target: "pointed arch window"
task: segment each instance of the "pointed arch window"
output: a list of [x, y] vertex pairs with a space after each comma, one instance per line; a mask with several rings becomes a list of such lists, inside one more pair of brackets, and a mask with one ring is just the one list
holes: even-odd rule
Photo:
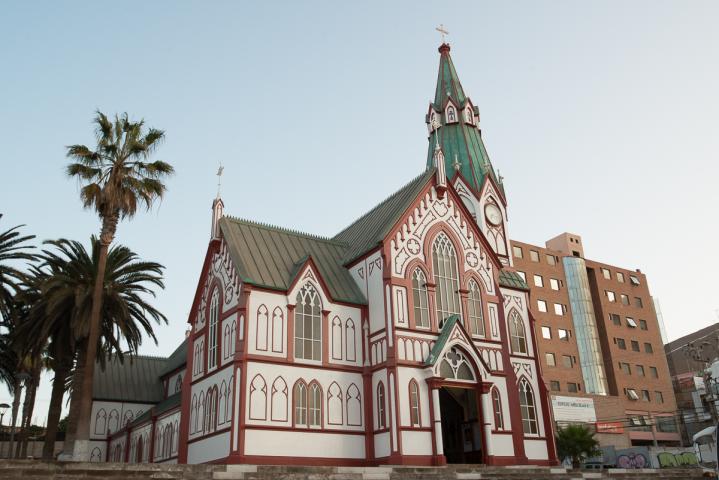
[[309, 427], [321, 427], [322, 423], [322, 391], [318, 383], [313, 382], [309, 387], [308, 402], [308, 409]]
[[296, 298], [294, 339], [295, 343], [294, 353], [296, 358], [311, 360], [321, 360], [321, 312], [322, 308], [320, 296], [314, 287], [310, 284], [305, 284], [298, 293]]
[[445, 319], [454, 314], [461, 314], [459, 291], [459, 280], [456, 251], [452, 243], [446, 234], [442, 232], [436, 238], [433, 245], [433, 259], [434, 279], [436, 286], [436, 298], [437, 318], [440, 328], [443, 324]]
[[322, 423], [322, 390], [318, 383], [314, 381], [308, 387], [303, 380], [298, 380], [293, 390], [293, 403], [295, 415], [295, 425], [306, 427], [321, 427]]
[[474, 122], [473, 115], [472, 111], [471, 106], [467, 106], [467, 108], [465, 110], [465, 119], [466, 123], [473, 124]]
[[423, 328], [429, 328], [428, 293], [426, 283], [427, 283], [425, 273], [419, 268], [414, 270], [412, 277], [412, 285], [415, 323], [416, 327]]
[[439, 374], [446, 379], [452, 379], [470, 381], [474, 381], [475, 379], [472, 366], [464, 353], [459, 349], [454, 347], [445, 353], [439, 367]]
[[523, 430], [526, 435], [534, 435], [538, 434], [538, 426], [534, 394], [530, 384], [524, 377], [519, 384], [519, 399], [522, 421]]
[[377, 401], [378, 423], [378, 429], [382, 429], [386, 428], [387, 422], [386, 424], [385, 403], [385, 395], [384, 384], [380, 381], [377, 387]]
[[485, 327], [482, 313], [481, 292], [480, 288], [476, 281], [472, 280], [469, 283], [469, 292], [467, 300], [469, 325], [470, 333], [476, 336], [485, 336]]
[[293, 403], [295, 424], [298, 426], [307, 425], [307, 387], [305, 383], [301, 381], [297, 381], [293, 390]]
[[453, 106], [449, 106], [447, 109], [447, 123], [454, 123], [457, 121], [455, 108]]
[[208, 369], [213, 368], [217, 366], [217, 333], [219, 313], [219, 292], [216, 287], [213, 291], [211, 298], [209, 314], [208, 343]]
[[510, 315], [509, 325], [511, 345], [513, 353], [527, 354], [527, 347], [526, 334], [523, 320], [517, 311], [513, 310]]
[[504, 430], [503, 415], [500, 393], [496, 387], [493, 387], [491, 395], [494, 414], [495, 430]]
[[416, 427], [421, 426], [420, 413], [419, 388], [417, 383], [413, 378], [409, 384], [410, 417], [410, 422], [411, 426]]

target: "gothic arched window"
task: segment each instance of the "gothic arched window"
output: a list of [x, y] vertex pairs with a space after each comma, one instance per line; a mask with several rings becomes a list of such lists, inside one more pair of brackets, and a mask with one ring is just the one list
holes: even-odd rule
[[494, 414], [495, 430], [504, 430], [503, 415], [500, 395], [498, 389], [493, 386], [491, 395]]
[[415, 325], [421, 328], [429, 328], [429, 323], [428, 298], [428, 293], [426, 285], [426, 278], [424, 273], [420, 268], [416, 268], [412, 275], [412, 284], [414, 311]]
[[386, 428], [385, 402], [385, 392], [383, 383], [379, 382], [377, 389], [377, 401], [378, 423], [378, 429], [382, 429]]
[[535, 435], [538, 434], [538, 428], [536, 410], [534, 395], [531, 387], [528, 381], [523, 377], [519, 384], [519, 399], [522, 421], [523, 430], [525, 434]]
[[310, 284], [306, 284], [298, 293], [296, 299], [295, 318], [294, 322], [295, 326], [294, 332], [295, 340], [294, 354], [296, 358], [312, 360], [321, 360], [321, 336], [322, 332], [321, 325], [321, 300], [319, 295], [315, 288]]
[[219, 292], [217, 288], [215, 288], [212, 293], [209, 314], [208, 345], [208, 369], [216, 367], [217, 363], [217, 333], [219, 313]]
[[449, 106], [447, 109], [447, 122], [449, 123], [453, 123], [457, 121], [455, 108], [453, 106]]
[[513, 310], [510, 315], [509, 324], [511, 345], [513, 353], [527, 354], [527, 344], [524, 323], [519, 313]]
[[454, 314], [461, 314], [459, 292], [459, 279], [456, 253], [453, 245], [445, 233], [440, 233], [435, 240], [433, 246], [433, 258], [434, 278], [436, 286], [436, 299], [437, 319], [440, 329], [446, 318]]
[[309, 385], [308, 400], [308, 411], [309, 427], [322, 427], [322, 391], [319, 385], [315, 381]]
[[440, 364], [439, 373], [441, 376], [447, 379], [454, 379], [459, 380], [474, 381], [475, 379], [472, 367], [469, 361], [465, 355], [460, 349], [454, 347], [446, 352]]
[[410, 413], [410, 424], [417, 427], [421, 426], [420, 413], [419, 388], [417, 383], [413, 378], [409, 384], [409, 391]]
[[468, 309], [469, 329], [471, 335], [484, 336], [485, 334], [485, 328], [482, 314], [481, 293], [479, 285], [472, 279], [469, 283], [469, 292], [467, 300]]
[[306, 426], [308, 417], [307, 414], [307, 386], [303, 381], [298, 380], [293, 389], [293, 404], [295, 425], [299, 426], [302, 425]]

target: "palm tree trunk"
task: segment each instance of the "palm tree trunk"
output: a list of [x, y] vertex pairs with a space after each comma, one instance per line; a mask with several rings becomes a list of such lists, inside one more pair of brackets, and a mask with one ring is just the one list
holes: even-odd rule
[[74, 392], [81, 392], [86, 359], [86, 341], [80, 341], [77, 345], [77, 351], [74, 371], [72, 374], [72, 394], [70, 398], [70, 406], [68, 416], [67, 428], [63, 445], [63, 454], [72, 454], [74, 450], [74, 443], [76, 435], [79, 416], [79, 404], [80, 406], [79, 396]]
[[100, 248], [98, 262], [98, 270], [96, 275], [89, 329], [85, 366], [81, 391], [74, 393], [80, 393], [79, 402], [80, 400], [78, 423], [73, 452], [73, 460], [78, 461], [89, 461], [89, 441], [92, 406], [93, 378], [99, 337], [105, 274], [109, 246], [113, 239], [119, 218], [118, 214], [111, 216], [103, 217], [102, 228], [100, 236]]
[[54, 450], [57, 433], [62, 410], [62, 404], [65, 388], [65, 382], [70, 370], [68, 361], [63, 359], [58, 361], [58, 363], [53, 381], [52, 390], [47, 419], [47, 424], [43, 448], [42, 457], [45, 461], [54, 459]]
[[32, 397], [33, 383], [33, 379], [32, 377], [25, 382], [25, 395], [23, 404], [20, 431], [15, 449], [14, 458], [22, 458], [21, 455], [22, 447], [27, 435], [27, 431], [28, 415], [30, 411], [30, 406]]
[[30, 428], [32, 425], [32, 419], [35, 403], [38, 385], [39, 385], [39, 371], [37, 376], [33, 377], [31, 384], [26, 392], [26, 405], [28, 406], [27, 410], [24, 414], [25, 417], [23, 426], [22, 439], [18, 446], [20, 450], [18, 458], [26, 458], [27, 456], [28, 443], [30, 434]]
[[12, 407], [11, 420], [11, 425], [10, 440], [8, 448], [8, 452], [7, 457], [12, 459], [13, 455], [14, 437], [15, 429], [20, 402], [21, 390], [21, 384], [20, 380], [16, 379], [13, 386], [13, 395], [14, 395]]

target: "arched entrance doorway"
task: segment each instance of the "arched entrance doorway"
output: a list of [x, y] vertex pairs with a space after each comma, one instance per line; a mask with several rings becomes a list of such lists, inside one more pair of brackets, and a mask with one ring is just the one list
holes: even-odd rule
[[439, 359], [436, 371], [441, 378], [436, 380], [435, 384], [439, 390], [439, 407], [443, 453], [447, 463], [484, 463], [486, 451], [484, 447], [483, 414], [481, 406], [481, 381], [469, 356], [463, 349], [456, 346], [447, 350], [443, 357]]

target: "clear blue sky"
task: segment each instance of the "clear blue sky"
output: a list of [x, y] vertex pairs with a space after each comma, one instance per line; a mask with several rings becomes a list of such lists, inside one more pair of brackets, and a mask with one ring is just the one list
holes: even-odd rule
[[[65, 144], [93, 142], [91, 121], [95, 108], [110, 113], [125, 111], [168, 133], [158, 157], [173, 164], [178, 171], [161, 206], [119, 227], [118, 239], [145, 257], [166, 265], [167, 286], [155, 303], [170, 318], [170, 326], [158, 328], [159, 345], [144, 344], [144, 354], [167, 355], [182, 338], [208, 239], [218, 162], [225, 164], [223, 197], [229, 214], [330, 236], [424, 169], [427, 144], [424, 115], [435, 90], [439, 37], [434, 27], [443, 22], [450, 31], [453, 58], [466, 92], [480, 108], [484, 138], [493, 162], [506, 179], [512, 238], [538, 244], [566, 230], [583, 235], [586, 257], [644, 271], [662, 306], [670, 339], [716, 321], [717, 215], [719, 76], [718, 2], [627, 2], [243, 2], [5, 2], [0, 17], [0, 210], [4, 215], [0, 228], [22, 223], [41, 240], [62, 237], [85, 240], [98, 230], [98, 219], [80, 206], [77, 184], [63, 177]], [[42, 389], [36, 412], [39, 423], [45, 418], [49, 389]], [[6, 392], [0, 390], [0, 402], [9, 400]]]

